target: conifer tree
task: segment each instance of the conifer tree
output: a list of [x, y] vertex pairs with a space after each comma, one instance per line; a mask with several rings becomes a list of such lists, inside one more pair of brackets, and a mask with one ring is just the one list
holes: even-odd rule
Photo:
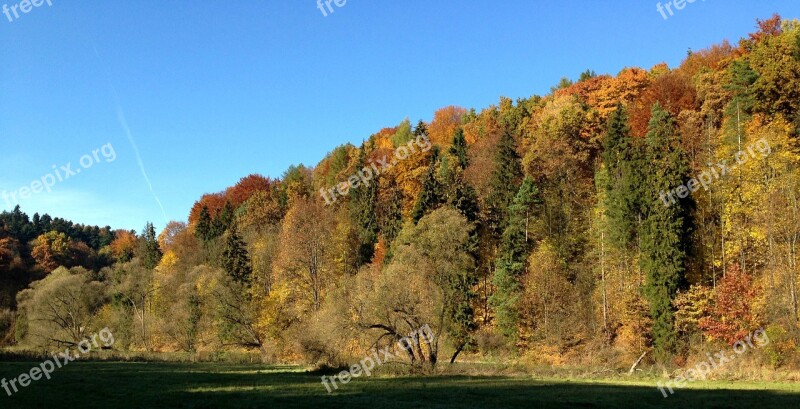
[[495, 166], [490, 183], [491, 193], [487, 199], [488, 211], [488, 227], [496, 237], [501, 235], [507, 220], [508, 208], [511, 204], [517, 192], [522, 176], [522, 171], [520, 163], [520, 158], [516, 150], [514, 139], [510, 132], [505, 132], [498, 143], [495, 159]]
[[457, 165], [463, 170], [467, 168], [469, 164], [469, 161], [467, 153], [467, 145], [463, 130], [463, 128], [459, 127], [454, 134], [453, 143], [448, 152], [457, 159]]
[[[448, 189], [447, 196], [447, 203], [455, 208], [471, 222], [477, 222], [479, 211], [477, 193], [475, 189], [465, 180], [464, 173], [469, 164], [467, 145], [462, 128], [458, 128], [454, 134], [453, 142], [448, 152], [451, 157], [455, 159], [454, 170], [442, 173], [448, 174], [445, 180]], [[443, 160], [443, 168], [446, 162]]]
[[645, 185], [650, 191], [649, 197], [644, 201], [645, 207], [641, 236], [641, 267], [646, 277], [645, 294], [648, 299], [653, 320], [653, 331], [654, 346], [657, 359], [665, 360], [676, 348], [676, 336], [674, 326], [673, 301], [679, 289], [684, 284], [688, 246], [691, 226], [690, 219], [691, 199], [688, 195], [672, 205], [667, 205], [658, 197], [660, 192], [667, 192], [679, 186], [684, 185], [688, 178], [689, 167], [684, 153], [680, 146], [680, 139], [674, 119], [658, 104], [654, 104], [646, 140], [646, 156], [650, 165]]
[[201, 210], [198, 221], [195, 227], [195, 234], [198, 239], [203, 242], [209, 241], [212, 237], [212, 220], [209, 212], [207, 206], [204, 205]]
[[469, 222], [477, 222], [479, 210], [478, 204], [477, 193], [471, 185], [460, 176], [456, 178], [456, 182], [452, 188], [452, 192], [449, 196], [448, 203], [466, 217]]
[[609, 216], [610, 239], [620, 248], [630, 248], [636, 243], [642, 206], [641, 201], [644, 193], [640, 191], [644, 185], [644, 176], [642, 171], [646, 166], [642, 159], [642, 147], [631, 137], [627, 114], [624, 107], [619, 104], [609, 120], [608, 128], [604, 142], [603, 162], [608, 175], [605, 181], [605, 206]]
[[503, 334], [512, 339], [516, 337], [519, 318], [518, 302], [521, 291], [520, 277], [525, 273], [526, 261], [532, 246], [533, 242], [529, 236], [528, 228], [534, 206], [539, 202], [538, 189], [531, 178], [525, 178], [509, 209], [508, 221], [501, 240], [501, 252], [497, 262], [497, 266], [493, 282], [496, 287], [496, 291], [492, 296], [491, 302], [495, 310], [498, 327]]
[[249, 256], [244, 243], [239, 235], [235, 224], [232, 224], [227, 236], [222, 256], [222, 260], [223, 268], [234, 281], [241, 284], [249, 285], [251, 281], [252, 271], [252, 267]]
[[438, 148], [434, 147], [430, 165], [425, 175], [420, 193], [412, 213], [415, 224], [423, 217], [435, 209], [444, 202], [441, 184], [437, 177]]
[[427, 136], [427, 125], [421, 119], [416, 126], [413, 131], [413, 135], [416, 137], [425, 136]]
[[230, 201], [226, 201], [225, 205], [214, 220], [212, 224], [212, 238], [220, 237], [230, 228], [233, 223], [235, 215], [234, 209]]
[[159, 245], [154, 227], [152, 223], [148, 222], [146, 225], [142, 236], [144, 241], [143, 263], [146, 268], [153, 269], [158, 265], [163, 255]]
[[[378, 225], [376, 208], [377, 192], [376, 181], [373, 180], [352, 190], [350, 194], [350, 216], [357, 229], [358, 239], [358, 265], [360, 266], [370, 261], [374, 254], [375, 245], [377, 242]], [[356, 169], [362, 169], [366, 167], [366, 150], [362, 145], [357, 164]]]

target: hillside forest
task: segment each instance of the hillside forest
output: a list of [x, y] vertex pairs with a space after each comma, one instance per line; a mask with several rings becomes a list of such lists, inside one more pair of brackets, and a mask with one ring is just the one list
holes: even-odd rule
[[396, 354], [410, 364], [424, 366], [488, 357], [555, 366], [628, 367], [642, 356], [648, 364], [681, 364], [708, 350], [726, 348], [762, 327], [771, 341], [751, 357], [772, 368], [798, 365], [800, 354], [800, 23], [776, 17], [761, 21], [748, 37], [690, 52], [678, 67], [625, 68], [613, 76], [587, 71], [574, 80], [565, 78], [546, 95], [514, 100], [504, 98], [481, 110], [451, 106], [437, 110], [430, 121], [403, 121], [365, 138], [362, 143], [337, 146], [315, 166], [293, 165], [277, 179], [252, 173], [227, 189], [199, 197], [184, 221], [171, 221], [159, 233], [150, 222], [140, 232], [82, 225], [48, 215], [27, 215], [20, 207], [0, 214], [0, 338], [2, 345], [36, 351], [64, 350], [105, 327], [112, 329], [118, 351], [173, 353], [252, 351], [272, 361], [338, 366], [397, 341], [427, 324], [434, 334]]

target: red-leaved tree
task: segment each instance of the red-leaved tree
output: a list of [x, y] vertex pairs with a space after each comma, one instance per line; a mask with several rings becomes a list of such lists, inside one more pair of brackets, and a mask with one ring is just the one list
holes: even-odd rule
[[725, 276], [715, 290], [715, 298], [711, 308], [710, 316], [700, 319], [699, 324], [705, 335], [711, 339], [720, 339], [732, 345], [737, 341], [743, 339], [760, 326], [757, 315], [754, 311], [753, 305], [759, 292], [759, 288], [752, 281], [751, 277], [742, 271], [738, 264], [733, 264], [727, 271]]

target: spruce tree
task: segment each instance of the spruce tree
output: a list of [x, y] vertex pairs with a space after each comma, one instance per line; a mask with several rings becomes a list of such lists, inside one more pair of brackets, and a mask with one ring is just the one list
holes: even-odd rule
[[[357, 229], [358, 237], [358, 266], [368, 263], [372, 259], [378, 238], [378, 225], [376, 208], [377, 192], [377, 180], [373, 180], [350, 191], [350, 217]], [[362, 169], [367, 167], [366, 154], [366, 149], [362, 146], [359, 156], [356, 169]]]
[[520, 158], [516, 150], [514, 139], [510, 132], [505, 132], [498, 143], [495, 159], [495, 166], [490, 183], [491, 193], [487, 199], [488, 211], [488, 227], [494, 236], [501, 236], [507, 220], [508, 208], [511, 204], [517, 192], [522, 176], [522, 171], [520, 163]]
[[531, 178], [525, 178], [509, 209], [509, 214], [505, 229], [502, 236], [499, 255], [493, 281], [496, 289], [490, 300], [495, 310], [498, 327], [502, 334], [510, 338], [516, 338], [519, 316], [518, 303], [521, 290], [520, 278], [524, 272], [528, 256], [532, 247], [533, 242], [529, 236], [528, 228], [534, 206], [540, 202], [538, 189]]
[[[444, 179], [448, 189], [447, 196], [447, 203], [455, 208], [471, 222], [477, 222], [479, 212], [477, 192], [465, 179], [464, 173], [469, 164], [467, 143], [462, 128], [458, 128], [454, 134], [453, 142], [448, 152], [455, 161], [453, 170], [441, 173], [448, 176]], [[443, 168], [446, 162], [443, 161]]]
[[627, 114], [620, 103], [610, 118], [604, 143], [603, 162], [608, 175], [603, 187], [606, 194], [605, 206], [608, 212], [610, 233], [611, 240], [620, 248], [630, 248], [636, 243], [642, 206], [644, 179], [642, 171], [646, 166], [642, 157], [642, 146], [631, 137]]
[[456, 209], [471, 222], [477, 222], [479, 211], [477, 193], [475, 189], [467, 182], [463, 180], [463, 176], [456, 178], [456, 182], [452, 188], [452, 192], [448, 198], [448, 203]]
[[195, 234], [198, 239], [202, 242], [206, 242], [211, 240], [212, 226], [212, 220], [209, 212], [207, 206], [204, 205], [201, 210], [197, 223], [195, 227]]
[[434, 148], [430, 164], [424, 178], [422, 187], [412, 213], [414, 223], [417, 223], [423, 217], [440, 206], [444, 201], [441, 184], [437, 177], [438, 148]]
[[460, 126], [455, 132], [452, 145], [449, 150], [450, 154], [457, 158], [457, 164], [462, 170], [468, 168], [469, 162], [467, 151], [467, 143], [464, 134], [463, 130]]
[[235, 224], [232, 224], [227, 236], [222, 256], [222, 264], [224, 269], [227, 273], [235, 282], [246, 285], [251, 283], [252, 269], [249, 256], [244, 243], [239, 235]]
[[646, 277], [645, 294], [648, 299], [653, 320], [653, 333], [654, 347], [657, 359], [664, 360], [675, 351], [676, 335], [674, 326], [673, 301], [679, 289], [685, 282], [687, 251], [691, 231], [690, 214], [692, 203], [690, 195], [668, 206], [659, 197], [660, 192], [667, 192], [679, 186], [684, 185], [688, 178], [689, 167], [685, 155], [680, 146], [680, 139], [674, 119], [656, 103], [652, 110], [652, 118], [649, 124], [646, 142], [646, 156], [650, 164], [645, 185], [649, 191], [649, 197], [643, 201], [645, 205], [641, 237], [641, 267]]
[[416, 126], [413, 131], [413, 135], [416, 137], [425, 136], [427, 136], [427, 125], [421, 120], [419, 120], [417, 125]]
[[160, 261], [163, 255], [159, 245], [154, 227], [152, 223], [148, 222], [145, 227], [143, 234], [142, 234], [144, 243], [143, 260], [144, 266], [149, 269], [154, 269]]
[[233, 223], [235, 215], [234, 209], [230, 201], [226, 201], [225, 205], [214, 220], [212, 224], [211, 234], [213, 238], [220, 237], [230, 228]]

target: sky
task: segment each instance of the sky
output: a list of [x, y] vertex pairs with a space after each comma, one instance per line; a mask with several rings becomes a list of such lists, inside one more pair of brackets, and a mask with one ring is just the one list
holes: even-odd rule
[[429, 121], [436, 109], [450, 105], [480, 109], [496, 103], [502, 95], [514, 99], [544, 94], [563, 77], [576, 78], [587, 69], [612, 75], [629, 66], [649, 68], [661, 62], [677, 67], [690, 49], [698, 50], [727, 39], [733, 42], [755, 30], [756, 18], [767, 19], [776, 11], [786, 18], [800, 18], [800, 2], [793, 0], [697, 0], [662, 16], [655, 1], [423, 0], [390, 1], [342, 0], [324, 15], [315, 0], [93, 1], [36, 0], [37, 7], [14, 0], [0, 0], [9, 14], [0, 16], [0, 212], [19, 203], [26, 214], [47, 213], [79, 223], [139, 230], [150, 220], [160, 229], [169, 220], [185, 220], [193, 203], [203, 194], [221, 191], [252, 172], [278, 178], [292, 164], [314, 165], [336, 146], [349, 142], [357, 144], [384, 127], [397, 125], [404, 119]]

